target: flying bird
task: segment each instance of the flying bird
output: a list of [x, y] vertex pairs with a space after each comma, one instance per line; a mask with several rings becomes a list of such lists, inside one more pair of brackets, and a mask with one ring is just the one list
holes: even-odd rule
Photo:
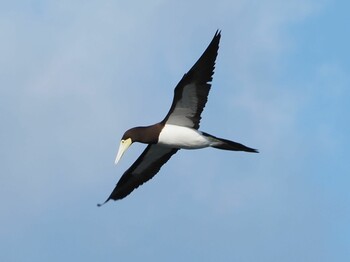
[[175, 88], [173, 101], [169, 111], [162, 121], [153, 125], [132, 128], [126, 131], [121, 139], [119, 149], [115, 161], [116, 165], [124, 153], [132, 143], [136, 142], [143, 143], [148, 145], [140, 156], [122, 176], [110, 195], [103, 204], [111, 200], [117, 200], [122, 199], [128, 195], [135, 189], [152, 178], [169, 159], [180, 149], [199, 149], [209, 147], [225, 150], [258, 153], [257, 150], [236, 142], [214, 136], [198, 130], [200, 125], [201, 114], [205, 106], [210, 89], [213, 74], [221, 36], [221, 31], [216, 31], [212, 41], [202, 55], [194, 65], [182, 78]]

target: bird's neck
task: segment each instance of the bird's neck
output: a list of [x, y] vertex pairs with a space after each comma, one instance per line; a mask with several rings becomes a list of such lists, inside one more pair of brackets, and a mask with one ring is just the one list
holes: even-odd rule
[[159, 134], [164, 126], [158, 123], [153, 125], [147, 126], [136, 127], [131, 129], [133, 135], [133, 139], [131, 139], [135, 142], [138, 142], [148, 144], [155, 144], [158, 142]]

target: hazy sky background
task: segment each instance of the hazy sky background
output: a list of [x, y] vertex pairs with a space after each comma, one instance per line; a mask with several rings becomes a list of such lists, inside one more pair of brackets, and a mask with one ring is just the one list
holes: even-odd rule
[[[284, 1], [273, 0], [257, 1], [230, 0], [204, 1], [60, 1], [2, 1], [0, 5], [0, 139], [1, 173], [0, 261], [299, 261], [350, 261], [350, 160], [348, 155], [350, 127], [350, 66], [349, 1], [308, 0]], [[211, 149], [178, 152], [162, 169], [158, 175], [122, 201], [111, 202], [99, 209], [96, 204], [104, 201], [122, 174], [143, 150], [144, 145], [133, 145], [118, 165], [114, 167], [114, 158], [123, 132], [132, 126], [153, 124], [164, 117], [170, 106], [175, 85], [205, 50], [217, 29], [222, 29], [222, 38], [210, 97], [203, 114], [201, 130], [260, 149], [260, 154], [228, 152]]]

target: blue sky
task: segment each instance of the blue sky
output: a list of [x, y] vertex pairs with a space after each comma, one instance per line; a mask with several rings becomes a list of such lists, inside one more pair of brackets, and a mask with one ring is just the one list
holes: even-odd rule
[[[175, 261], [350, 261], [350, 184], [348, 155], [350, 126], [348, 116], [350, 109], [349, 3], [345, 1], [277, 1], [166, 1], [34, 1], [2, 1], [0, 11], [0, 110], [1, 130], [0, 135], [1, 173], [0, 261], [11, 261]], [[179, 152], [165, 165], [157, 176], [123, 200], [97, 208], [96, 204], [105, 200], [124, 171], [143, 150], [144, 145], [133, 145], [117, 167], [113, 164], [120, 138], [125, 130], [133, 126], [152, 124], [162, 119], [170, 106], [174, 86], [199, 57], [210, 41], [217, 28], [222, 30], [222, 38], [210, 97], [204, 112], [201, 127], [203, 131], [240, 142], [260, 150], [260, 154], [228, 152], [211, 149]]]

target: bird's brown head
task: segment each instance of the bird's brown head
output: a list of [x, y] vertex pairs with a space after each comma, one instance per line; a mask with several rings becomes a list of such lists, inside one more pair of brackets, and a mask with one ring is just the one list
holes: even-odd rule
[[148, 144], [154, 144], [158, 142], [158, 137], [162, 127], [160, 124], [154, 124], [156, 125], [141, 127], [135, 127], [130, 129], [126, 131], [122, 137], [120, 144], [120, 145], [117, 156], [115, 162], [116, 165], [124, 153], [130, 146], [132, 143], [137, 142]]

